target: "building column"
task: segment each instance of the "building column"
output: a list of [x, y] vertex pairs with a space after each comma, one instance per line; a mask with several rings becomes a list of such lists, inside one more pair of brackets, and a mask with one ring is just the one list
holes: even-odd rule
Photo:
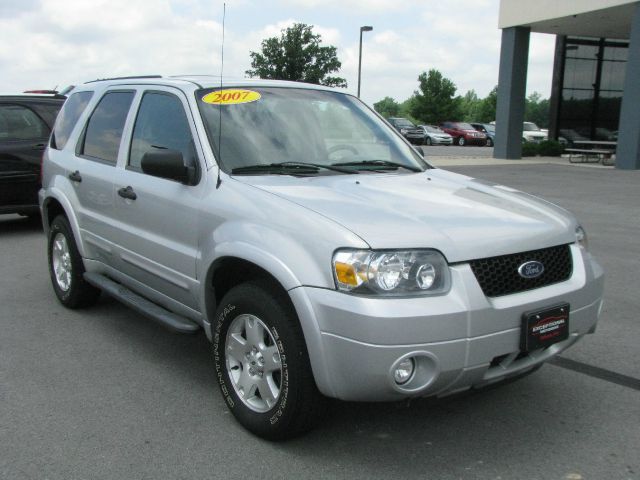
[[619, 122], [618, 141], [616, 156], [616, 168], [623, 169], [640, 169], [640, 111], [639, 107], [640, 103], [640, 63], [640, 4], [636, 4], [632, 21], [631, 32], [626, 67], [624, 89]]
[[525, 105], [526, 85], [530, 31], [529, 27], [510, 27], [502, 30], [502, 37], [500, 59], [498, 92], [496, 118], [496, 137], [494, 151], [494, 158], [503, 159], [520, 159], [522, 151], [522, 137]]

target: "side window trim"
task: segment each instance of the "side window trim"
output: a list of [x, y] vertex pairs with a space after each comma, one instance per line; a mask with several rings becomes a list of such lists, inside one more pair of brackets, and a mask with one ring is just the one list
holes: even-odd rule
[[[132, 111], [132, 108], [136, 101], [137, 93], [136, 89], [116, 87], [116, 88], [105, 90], [99, 98], [85, 119], [81, 134], [79, 135], [75, 150], [75, 155], [80, 158], [109, 166], [116, 167], [122, 154], [123, 141], [126, 136], [128, 121]], [[93, 115], [104, 98], [111, 93], [131, 93], [133, 96], [123, 127], [123, 132], [120, 140], [120, 144], [118, 149], [118, 153], [115, 163], [101, 158], [88, 155], [83, 152], [85, 144], [87, 129]]]
[[143, 101], [146, 94], [160, 94], [170, 96], [178, 99], [183, 109], [193, 144], [195, 157], [194, 162], [194, 166], [196, 170], [196, 182], [187, 186], [195, 186], [200, 184], [202, 179], [204, 156], [200, 142], [198, 133], [194, 123], [194, 118], [189, 103], [181, 90], [168, 86], [164, 89], [153, 86], [138, 92], [139, 96], [133, 104], [132, 109], [134, 112], [132, 121], [127, 131], [127, 146], [126, 153], [124, 157], [124, 168], [129, 171], [145, 175], [140, 168], [130, 165], [130, 160], [135, 128]]

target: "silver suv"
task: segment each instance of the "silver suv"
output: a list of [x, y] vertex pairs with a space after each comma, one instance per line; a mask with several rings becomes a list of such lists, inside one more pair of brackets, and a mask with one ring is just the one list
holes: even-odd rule
[[289, 438], [311, 428], [321, 416], [326, 396], [351, 401], [391, 401], [424, 396], [441, 396], [525, 375], [595, 330], [602, 303], [603, 271], [588, 252], [585, 233], [571, 214], [554, 205], [513, 189], [433, 168], [375, 112], [349, 94], [318, 86], [284, 82], [243, 81], [220, 85], [219, 79], [204, 77], [114, 79], [84, 84], [72, 91], [57, 120], [45, 155], [40, 203], [48, 239], [49, 266], [55, 295], [69, 309], [94, 304], [101, 290], [177, 332], [190, 333], [203, 329], [211, 343], [216, 376], [226, 403], [239, 422], [255, 434], [271, 439]]

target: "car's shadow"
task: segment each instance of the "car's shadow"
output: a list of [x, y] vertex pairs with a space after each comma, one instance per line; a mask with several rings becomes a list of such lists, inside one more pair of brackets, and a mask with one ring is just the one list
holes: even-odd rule
[[0, 215], [0, 236], [15, 236], [22, 235], [26, 233], [43, 233], [43, 228], [40, 216], [27, 217], [11, 214], [6, 215]]
[[[380, 472], [394, 465], [394, 473], [404, 471], [402, 465], [406, 465], [406, 475], [415, 474], [416, 463], [437, 471], [460, 469], [461, 476], [470, 469], [479, 472], [485, 462], [495, 464], [497, 459], [519, 457], [519, 462], [526, 462], [530, 446], [552, 444], [565, 445], [575, 442], [580, 426], [570, 424], [576, 416], [573, 403], [568, 400], [556, 367], [546, 366], [540, 372], [512, 384], [440, 399], [422, 399], [393, 403], [361, 403], [329, 401], [324, 419], [320, 426], [303, 437], [286, 442], [266, 445], [319, 466], [327, 463], [353, 465], [357, 456], [369, 472]], [[183, 336], [170, 333], [109, 298], [103, 298], [93, 310], [100, 319], [94, 324], [107, 335], [116, 335], [134, 347], [134, 351], [146, 360], [156, 360], [171, 366], [172, 373], [207, 394], [201, 401], [208, 405], [201, 421], [212, 423], [212, 430], [219, 429], [221, 424], [249, 442], [264, 442], [247, 433], [226, 414], [224, 402], [217, 388], [210, 345], [203, 332], [193, 336]], [[465, 452], [462, 457], [478, 459], [466, 465], [455, 465], [457, 452]], [[589, 396], [577, 386], [568, 396]]]

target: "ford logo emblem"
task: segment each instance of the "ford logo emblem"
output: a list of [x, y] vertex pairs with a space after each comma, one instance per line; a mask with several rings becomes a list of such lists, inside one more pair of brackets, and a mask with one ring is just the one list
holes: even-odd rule
[[544, 266], [541, 262], [535, 261], [529, 261], [519, 266], [518, 270], [518, 274], [522, 277], [528, 279], [533, 279], [539, 277], [544, 271]]

